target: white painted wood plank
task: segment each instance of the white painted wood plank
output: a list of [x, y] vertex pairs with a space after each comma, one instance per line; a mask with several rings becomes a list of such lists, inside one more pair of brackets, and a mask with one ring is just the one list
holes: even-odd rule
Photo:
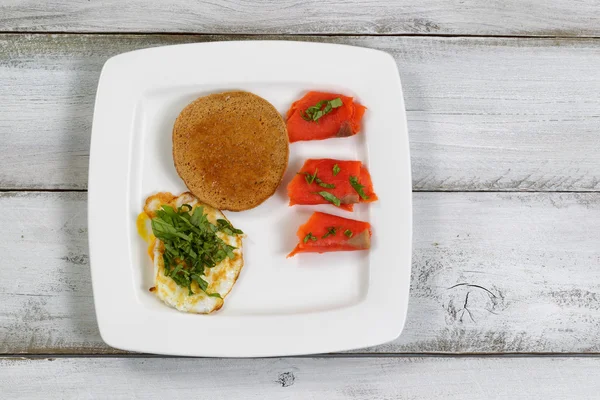
[[[597, 232], [600, 225], [600, 193], [415, 193], [414, 198], [414, 250], [409, 311], [404, 333], [395, 342], [357, 352], [396, 353], [438, 353], [573, 352], [596, 353], [600, 351], [600, 250]], [[101, 341], [95, 320], [87, 254], [86, 193], [5, 193], [0, 195], [0, 224], [3, 228], [0, 238], [3, 253], [0, 259], [0, 353], [95, 353], [114, 352]]]
[[558, 399], [598, 399], [600, 388], [600, 358], [378, 358], [303, 358], [241, 360], [171, 358], [167, 359], [139, 358], [125, 359], [103, 358], [62, 358], [51, 360], [0, 359], [0, 387], [5, 398], [34, 399], [60, 398], [65, 399], [138, 399], [186, 399], [199, 397], [213, 399], [328, 399], [430, 399], [441, 398], [449, 400], [490, 399]]
[[362, 34], [443, 34], [498, 35], [589, 36], [600, 35], [600, 20], [597, 0], [582, 0], [575, 3], [561, 0], [484, 1], [470, 0], [423, 0], [418, 2], [403, 0], [336, 1], [332, 2], [280, 0], [255, 1], [235, 0], [220, 1], [154, 0], [129, 0], [125, 4], [118, 1], [56, 0], [41, 2], [34, 0], [4, 0], [0, 5], [0, 31], [101, 32], [171, 32], [237, 34], [330, 34], [339, 33]]
[[[404, 87], [411, 144], [414, 190], [600, 191], [600, 160], [598, 156], [598, 135], [600, 125], [600, 40], [584, 40], [385, 37], [303, 37], [299, 39], [332, 42], [377, 48], [390, 52], [397, 60]], [[118, 53], [145, 47], [209, 40], [238, 39], [242, 37], [174, 36], [0, 35], [0, 125], [0, 189], [85, 189], [87, 185], [87, 169], [91, 124], [95, 92], [100, 69], [107, 58]]]

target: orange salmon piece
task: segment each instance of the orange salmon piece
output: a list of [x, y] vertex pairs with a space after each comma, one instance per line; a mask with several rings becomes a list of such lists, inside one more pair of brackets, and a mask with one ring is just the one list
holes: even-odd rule
[[[317, 92], [311, 91], [303, 97], [292, 104], [287, 113], [287, 127], [290, 143], [299, 141], [320, 140], [336, 137], [345, 137], [354, 135], [359, 132], [362, 118], [367, 108], [354, 102], [353, 98], [339, 94], [331, 93]], [[332, 109], [329, 113], [324, 115], [316, 121], [308, 121], [303, 118], [305, 111], [309, 108], [324, 100], [332, 100], [339, 97], [342, 101], [343, 105], [340, 107]]]
[[[350, 211], [353, 211], [353, 204], [361, 202], [371, 202], [377, 200], [369, 172], [360, 161], [350, 161], [330, 159], [307, 159], [299, 172], [288, 185], [287, 189], [290, 200], [289, 205], [301, 205], [334, 204], [317, 193], [323, 191], [331, 194], [341, 201], [340, 208]], [[360, 184], [364, 186], [363, 190], [369, 199], [364, 201], [350, 183], [350, 177], [357, 177]], [[310, 184], [307, 180], [307, 175], [310, 181], [316, 173], [316, 178]], [[336, 164], [339, 169], [338, 173], [334, 175], [334, 168]], [[319, 182], [326, 185], [333, 185], [334, 187], [323, 187]]]
[[337, 251], [352, 251], [369, 249], [371, 244], [371, 228], [370, 223], [340, 217], [333, 215], [320, 212], [315, 212], [304, 225], [300, 226], [297, 232], [299, 242], [295, 248], [287, 257], [291, 257], [299, 253], [310, 252], [323, 253]]
[[359, 179], [359, 183], [364, 186], [363, 190], [368, 198], [367, 200], [360, 198], [360, 202], [364, 202], [369, 203], [379, 199], [374, 191], [372, 180], [369, 172], [365, 166], [361, 165], [360, 175]]

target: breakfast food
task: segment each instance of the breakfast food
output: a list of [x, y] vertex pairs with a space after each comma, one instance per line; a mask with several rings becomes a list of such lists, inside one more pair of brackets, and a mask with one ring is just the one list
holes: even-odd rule
[[290, 142], [326, 139], [336, 137], [344, 137], [351, 136], [359, 132], [362, 118], [367, 108], [353, 101], [354, 98], [337, 94], [311, 91], [303, 97], [292, 104], [287, 113], [287, 126]]
[[319, 212], [315, 212], [305, 224], [299, 227], [297, 234], [299, 242], [295, 248], [287, 257], [291, 257], [299, 253], [306, 252], [315, 252], [320, 253], [338, 251], [349, 251], [370, 249], [371, 240], [371, 227], [369, 223], [340, 217], [329, 214]]
[[209, 313], [222, 307], [225, 298], [233, 287], [243, 266], [242, 243], [242, 231], [235, 229], [220, 211], [208, 205], [201, 203], [192, 193], [184, 193], [177, 197], [169, 193], [163, 192], [151, 196], [146, 199], [144, 210], [138, 217], [137, 224], [138, 232], [149, 244], [148, 252], [154, 264], [154, 286], [149, 290], [168, 305], [184, 312], [197, 313]]
[[331, 204], [349, 211], [353, 210], [353, 204], [361, 202], [372, 202], [378, 199], [374, 191], [370, 174], [360, 161], [349, 161], [330, 159], [307, 159], [299, 172], [288, 185], [287, 189], [290, 200], [290, 205], [304, 205]]
[[234, 91], [200, 97], [185, 107], [176, 119], [173, 130], [173, 156], [176, 170], [190, 191], [201, 201], [215, 208], [223, 210], [240, 211], [254, 208], [273, 195], [280, 183], [288, 163], [289, 146], [286, 125], [279, 113], [271, 104], [262, 98], [251, 93], [240, 91]]

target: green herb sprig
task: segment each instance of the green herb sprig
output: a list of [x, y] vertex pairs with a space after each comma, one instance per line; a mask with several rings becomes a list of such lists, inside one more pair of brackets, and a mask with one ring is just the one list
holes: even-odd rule
[[335, 184], [330, 184], [323, 181], [319, 178], [317, 177], [318, 169], [319, 168], [316, 168], [314, 174], [310, 174], [309, 172], [301, 172], [298, 174], [303, 174], [305, 175], [305, 179], [306, 181], [309, 185], [315, 182], [320, 186], [326, 188], [335, 188]]
[[365, 186], [360, 184], [357, 177], [351, 176], [349, 179], [350, 183], [355, 190], [363, 200], [368, 200], [369, 198], [364, 192], [364, 190], [363, 190]]
[[333, 184], [326, 183], [321, 180], [322, 179], [316, 178], [315, 179], [316, 183], [320, 186], [325, 188], [329, 188], [331, 189], [335, 188], [335, 185]]
[[332, 169], [333, 175], [333, 176], [337, 176], [339, 173], [341, 169], [340, 168], [338, 165], [339, 164], [335, 164]]
[[321, 192], [317, 192], [314, 194], [318, 194], [321, 196], [326, 200], [338, 207], [341, 205], [341, 201], [334, 195], [328, 192], [324, 191], [319, 191]]
[[329, 113], [335, 108], [342, 107], [343, 103], [340, 97], [330, 100], [325, 100], [319, 101], [316, 105], [309, 107], [303, 113], [301, 110], [301, 115], [304, 120], [308, 121], [317, 122], [320, 118]]
[[329, 227], [328, 229], [327, 227], [327, 233], [323, 236], [321, 237], [324, 239], [328, 237], [329, 236], [335, 236], [337, 232], [337, 228], [333, 227]]
[[304, 237], [303, 242], [305, 245], [309, 240], [316, 241], [317, 239], [317, 237], [315, 236], [310, 232]]
[[227, 258], [235, 258], [233, 251], [236, 247], [229, 245], [215, 234], [220, 231], [230, 236], [244, 234], [241, 230], [234, 228], [226, 219], [219, 219], [216, 226], [209, 222], [202, 206], [197, 207], [192, 211], [191, 205], [185, 204], [176, 210], [172, 207], [165, 205], [156, 214], [151, 223], [154, 236], [163, 242], [165, 249], [163, 254], [164, 270], [164, 275], [171, 278], [180, 286], [188, 288], [190, 295], [194, 294], [191, 283], [196, 282], [202, 291], [213, 297], [222, 297], [217, 293], [207, 293], [208, 283], [204, 279], [205, 268], [212, 268]]
[[304, 172], [305, 178], [306, 181], [309, 185], [313, 183], [317, 177], [318, 169], [317, 167], [314, 174], [310, 174], [309, 172]]

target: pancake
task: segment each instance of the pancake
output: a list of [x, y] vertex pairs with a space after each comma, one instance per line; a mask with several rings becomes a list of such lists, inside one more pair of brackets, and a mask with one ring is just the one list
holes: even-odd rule
[[190, 191], [202, 202], [220, 210], [240, 211], [254, 208], [274, 194], [282, 179], [288, 162], [289, 150], [288, 137], [285, 122], [274, 106], [260, 97], [248, 92], [234, 91], [201, 97], [186, 106], [175, 121], [173, 132], [173, 157], [176, 170]]

